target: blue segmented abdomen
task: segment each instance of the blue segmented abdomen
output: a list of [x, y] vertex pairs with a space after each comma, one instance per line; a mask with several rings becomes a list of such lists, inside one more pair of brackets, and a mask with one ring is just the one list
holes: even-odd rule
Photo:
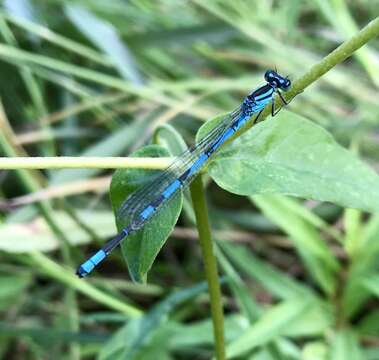
[[236, 130], [235, 131], [234, 127], [231, 127], [225, 131], [225, 133], [208, 148], [205, 153], [206, 153], [208, 157], [214, 152], [229, 138], [234, 134]]
[[141, 216], [142, 218], [147, 219], [153, 214], [155, 210], [153, 206], [151, 205], [150, 204], [147, 208], [142, 211]]
[[90, 273], [94, 268], [97, 265], [106, 257], [106, 254], [104, 250], [100, 249], [79, 267], [77, 271], [77, 275], [80, 277], [83, 277]]
[[163, 192], [162, 194], [166, 199], [170, 197], [174, 192], [180, 188], [181, 182], [178, 180], [176, 180], [168, 186]]
[[206, 153], [202, 153], [199, 158], [191, 167], [189, 173], [189, 177], [193, 175], [198, 172], [198, 171], [206, 161], [208, 158], [207, 154]]

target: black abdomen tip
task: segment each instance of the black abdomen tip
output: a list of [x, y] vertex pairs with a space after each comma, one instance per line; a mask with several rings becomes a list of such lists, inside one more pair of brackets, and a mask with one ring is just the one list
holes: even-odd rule
[[87, 276], [88, 273], [84, 270], [82, 266], [79, 266], [76, 272], [76, 274], [79, 278], [83, 278], [83, 277]]

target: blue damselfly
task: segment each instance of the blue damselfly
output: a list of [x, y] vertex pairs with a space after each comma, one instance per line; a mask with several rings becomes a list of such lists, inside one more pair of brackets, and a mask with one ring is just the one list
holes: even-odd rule
[[170, 166], [146, 185], [138, 189], [125, 199], [119, 210], [117, 215], [119, 219], [128, 219], [128, 225], [86, 261], [77, 269], [77, 276], [82, 277], [87, 275], [125, 238], [132, 233], [140, 229], [147, 224], [163, 205], [168, 203], [177, 192], [188, 186], [214, 153], [254, 115], [253, 124], [257, 123], [260, 116], [265, 106], [271, 103], [271, 112], [273, 117], [279, 110], [275, 109], [275, 96], [276, 92], [285, 106], [287, 103], [279, 90], [287, 91], [292, 83], [287, 77], [283, 77], [273, 70], [267, 70], [265, 76], [266, 84], [258, 88], [246, 97], [238, 108], [229, 114], [211, 131], [198, 143], [184, 152], [175, 159]]

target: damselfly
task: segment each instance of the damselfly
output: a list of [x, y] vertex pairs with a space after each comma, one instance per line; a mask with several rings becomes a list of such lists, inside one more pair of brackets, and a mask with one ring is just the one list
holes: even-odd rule
[[260, 87], [247, 96], [239, 107], [227, 116], [211, 131], [201, 141], [178, 156], [167, 169], [162, 172], [149, 183], [133, 192], [122, 204], [117, 215], [119, 220], [128, 219], [128, 225], [79, 267], [76, 272], [79, 277], [83, 277], [87, 275], [124, 239], [147, 224], [163, 205], [168, 203], [178, 192], [190, 184], [215, 151], [239, 130], [254, 114], [253, 124], [257, 123], [260, 116], [266, 105], [270, 103], [272, 116], [276, 115], [279, 110], [275, 110], [275, 93], [277, 93], [285, 106], [287, 103], [279, 90], [287, 91], [292, 83], [287, 77], [283, 77], [273, 70], [267, 70], [264, 76], [266, 84]]

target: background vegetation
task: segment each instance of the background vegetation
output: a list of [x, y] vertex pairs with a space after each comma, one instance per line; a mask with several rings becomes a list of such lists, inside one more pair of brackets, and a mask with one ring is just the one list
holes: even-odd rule
[[[139, 150], [140, 156], [175, 154], [194, 141], [198, 128], [207, 120], [236, 107], [249, 91], [262, 83], [264, 70], [274, 67], [294, 80], [379, 14], [379, 0], [189, 1], [3, 0], [0, 12], [0, 83], [2, 107], [0, 113], [0, 151], [2, 156], [125, 156], [151, 141], [167, 149], [150, 147]], [[375, 171], [379, 170], [379, 62], [377, 38], [302, 93], [273, 120], [262, 123], [225, 148], [207, 170], [206, 191], [222, 285], [225, 319], [226, 350], [229, 357], [245, 359], [379, 359], [379, 216], [379, 181]], [[211, 359], [214, 347], [208, 295], [190, 200], [186, 194], [178, 223], [150, 269], [147, 284], [132, 283], [122, 255], [118, 249], [89, 279], [77, 280], [73, 269], [116, 232], [108, 190], [112, 171], [99, 168], [1, 171], [0, 276], [0, 357], [10, 359], [127, 359]], [[128, 170], [118, 176], [139, 179], [147, 170]], [[123, 190], [116, 184], [111, 200], [116, 205]], [[146, 265], [138, 270], [143, 281], [150, 264]]]

